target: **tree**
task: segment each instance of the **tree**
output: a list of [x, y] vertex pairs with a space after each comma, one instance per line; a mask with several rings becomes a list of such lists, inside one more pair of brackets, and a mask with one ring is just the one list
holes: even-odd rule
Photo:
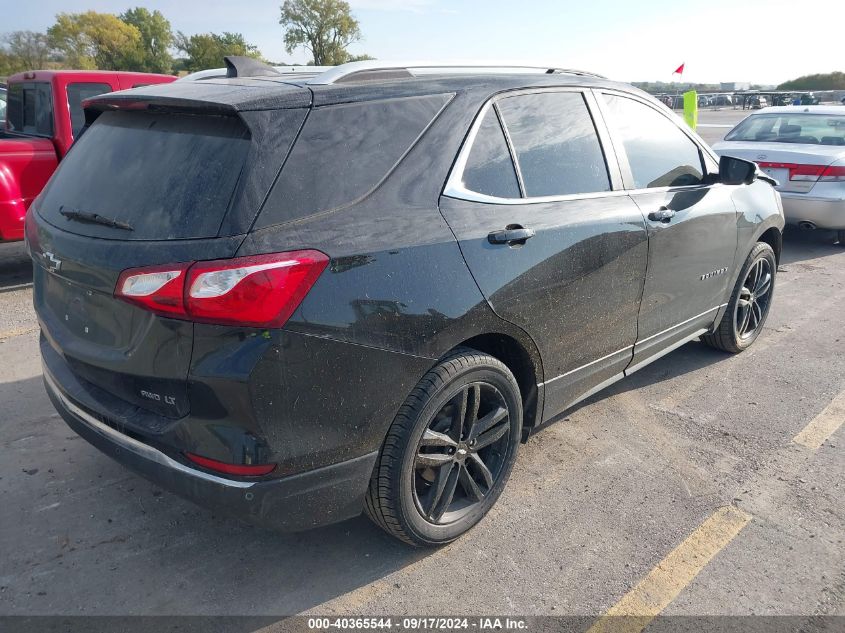
[[139, 30], [134, 26], [124, 22], [114, 15], [89, 11], [85, 13], [75, 14], [61, 13], [56, 16], [56, 23], [48, 29], [48, 35], [51, 45], [64, 56], [66, 66], [83, 69], [133, 70], [133, 58], [141, 47], [141, 35]]
[[170, 73], [172, 69], [173, 61], [169, 51], [174, 42], [174, 37], [169, 22], [158, 9], [151, 13], [147, 8], [138, 7], [128, 10], [119, 16], [123, 22], [136, 28], [140, 34], [140, 45], [135, 53], [131, 55], [134, 70], [147, 72]]
[[177, 48], [186, 54], [187, 59], [179, 61], [179, 66], [191, 72], [201, 70], [222, 67], [224, 62], [223, 57], [229, 55], [248, 56], [260, 59], [261, 54], [257, 47], [246, 42], [243, 34], [225, 32], [221, 34], [210, 33], [188, 36], [179, 31], [175, 39]]
[[15, 68], [14, 72], [25, 70], [43, 69], [48, 61], [51, 51], [47, 34], [30, 31], [14, 31], [3, 36], [4, 49], [5, 57], [9, 66]]
[[845, 89], [845, 73], [841, 72], [831, 72], [833, 73], [807, 75], [785, 82], [778, 86], [778, 90], [840, 90]]
[[299, 45], [304, 47], [312, 54], [314, 65], [334, 65], [347, 62], [351, 57], [347, 50], [348, 45], [361, 40], [361, 35], [358, 21], [352, 16], [349, 3], [343, 0], [286, 0], [282, 6], [280, 24], [285, 28], [284, 41], [287, 52], [292, 53]]

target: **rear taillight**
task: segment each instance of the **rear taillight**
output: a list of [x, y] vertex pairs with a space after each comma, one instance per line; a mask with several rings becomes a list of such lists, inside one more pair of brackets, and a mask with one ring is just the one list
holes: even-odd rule
[[115, 293], [116, 297], [157, 313], [167, 316], [201, 322], [258, 327], [281, 327], [295, 310], [327, 265], [329, 258], [318, 250], [305, 250], [282, 253], [242, 257], [230, 259], [130, 269], [120, 274]]
[[277, 464], [273, 463], [269, 464], [234, 464], [223, 462], [198, 455], [192, 453], [186, 452], [185, 455], [190, 461], [207, 469], [223, 474], [241, 476], [261, 476], [269, 474], [276, 468]]
[[790, 181], [803, 181], [814, 182], [818, 180], [825, 168], [824, 166], [816, 165], [795, 165], [789, 168], [789, 177]]
[[819, 182], [845, 182], [845, 166], [832, 166], [825, 167], [819, 178]]
[[129, 302], [157, 313], [169, 316], [185, 317], [185, 311], [183, 293], [185, 276], [190, 264], [183, 263], [170, 265], [129, 269], [122, 272], [116, 286], [115, 296]]
[[790, 181], [813, 182], [819, 181], [828, 182], [836, 182], [845, 181], [845, 166], [837, 166], [811, 165], [791, 163], [763, 162], [757, 163], [761, 168], [788, 169]]

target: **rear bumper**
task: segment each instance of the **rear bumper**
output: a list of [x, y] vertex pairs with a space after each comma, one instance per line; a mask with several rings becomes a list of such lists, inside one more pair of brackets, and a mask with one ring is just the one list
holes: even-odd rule
[[785, 192], [780, 192], [784, 210], [784, 214], [788, 223], [795, 224], [802, 222], [811, 222], [820, 228], [831, 229], [845, 229], [845, 198], [831, 198], [815, 197], [805, 194]]
[[67, 424], [81, 437], [113, 459], [163, 488], [198, 504], [252, 523], [285, 531], [298, 531], [344, 520], [360, 514], [363, 508], [364, 497], [377, 456], [376, 452], [336, 464], [279, 479], [256, 481], [228, 479], [188, 466], [154, 447], [117, 430], [121, 421], [105, 421], [82, 407], [69, 396], [45, 366], [44, 377], [46, 389], [53, 404]]

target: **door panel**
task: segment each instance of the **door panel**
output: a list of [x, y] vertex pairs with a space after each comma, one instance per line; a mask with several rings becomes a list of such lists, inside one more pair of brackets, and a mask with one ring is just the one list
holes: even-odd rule
[[[521, 205], [495, 205], [442, 197], [441, 209], [459, 241], [464, 256], [485, 297], [498, 315], [524, 329], [536, 342], [542, 358], [546, 384], [546, 418], [555, 415], [592, 387], [622, 372], [631, 359], [647, 259], [647, 240], [644, 220], [636, 204], [626, 195], [612, 195], [605, 197]], [[523, 245], [490, 244], [488, 234], [515, 223], [534, 230], [536, 234]]]
[[632, 368], [668, 347], [711, 326], [720, 305], [726, 301], [728, 279], [733, 269], [737, 243], [737, 212], [731, 197], [732, 187], [712, 183], [708, 173], [712, 168], [701, 148], [679, 121], [650, 104], [621, 94], [605, 93], [599, 100], [619, 157], [626, 188], [646, 219], [649, 241], [648, 267], [638, 322], [638, 336]]
[[442, 212], [458, 240], [465, 259], [484, 296], [498, 315], [524, 329], [534, 340], [542, 356], [545, 394], [544, 420], [549, 419], [602, 383], [621, 375], [631, 359], [647, 263], [648, 242], [644, 218], [635, 202], [621, 190], [621, 175], [603, 123], [594, 117], [594, 96], [572, 88], [506, 94], [483, 108], [458, 158], [440, 205]]
[[[737, 236], [737, 212], [730, 196], [730, 187], [714, 185], [678, 191], [669, 191], [632, 193], [632, 197], [647, 218], [650, 248], [648, 269], [639, 319], [639, 335], [641, 339], [650, 337], [720, 305], [725, 301], [729, 273], [733, 267]], [[654, 221], [648, 216], [662, 209], [674, 210], [674, 215], [667, 221]]]

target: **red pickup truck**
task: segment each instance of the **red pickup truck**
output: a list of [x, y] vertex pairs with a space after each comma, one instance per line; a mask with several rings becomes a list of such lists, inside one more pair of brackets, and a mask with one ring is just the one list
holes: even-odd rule
[[156, 74], [104, 71], [30, 71], [11, 76], [8, 80], [5, 126], [0, 132], [0, 242], [23, 239], [25, 213], [31, 202], [40, 192], [84, 125], [83, 100], [101, 94], [145, 85], [175, 81], [176, 77]]

